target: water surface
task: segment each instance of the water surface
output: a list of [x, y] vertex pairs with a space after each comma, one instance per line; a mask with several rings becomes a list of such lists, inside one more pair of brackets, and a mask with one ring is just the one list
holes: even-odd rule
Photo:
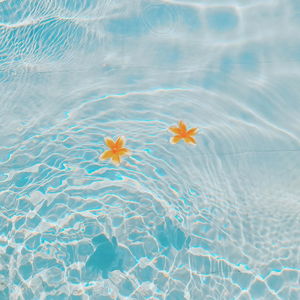
[[[147, 0], [23, 1], [1, 0], [0, 5], [0, 239], [0, 299], [93, 299], [97, 300], [122, 299], [210, 300], [237, 299], [300, 299], [300, 137], [300, 51], [300, 6], [296, 0], [217, 1], [182, 0], [158, 1]], [[99, 162], [99, 155], [106, 149], [103, 137], [115, 137], [124, 135], [133, 154], [117, 168], [109, 162]], [[200, 127], [196, 147], [182, 143], [171, 145], [167, 128], [183, 119], [190, 127]]]

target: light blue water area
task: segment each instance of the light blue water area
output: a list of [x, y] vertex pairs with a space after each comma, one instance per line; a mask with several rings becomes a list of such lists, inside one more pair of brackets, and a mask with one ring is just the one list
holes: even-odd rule
[[[300, 65], [300, 3], [295, 0], [256, 0], [248, 1], [226, 0], [172, 0], [168, 1], [140, 0], [84, 0], [22, 1], [0, 0], [0, 300], [87, 300], [157, 299], [164, 300], [236, 300], [264, 299], [299, 300], [300, 296]], [[107, 148], [103, 138], [124, 136], [131, 155], [123, 158], [120, 166], [98, 159]], [[199, 129], [194, 146], [181, 141], [175, 145], [171, 144], [168, 129], [180, 120]]]

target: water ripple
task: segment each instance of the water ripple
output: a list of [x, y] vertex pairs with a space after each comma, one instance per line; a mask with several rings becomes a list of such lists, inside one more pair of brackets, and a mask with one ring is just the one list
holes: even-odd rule
[[[0, 299], [7, 299], [45, 299], [181, 299], [299, 299], [299, 230], [300, 226], [299, 183], [300, 167], [298, 86], [299, 82], [299, 41], [296, 30], [298, 6], [292, 0], [283, 7], [281, 1], [255, 1], [245, 4], [234, 1], [133, 1], [129, 4], [112, 0], [100, 1], [86, 0], [81, 2], [55, 1], [37, 3], [30, 1], [0, 1], [0, 89], [1, 93], [0, 158], [0, 262]], [[132, 154], [118, 167], [98, 159], [105, 148], [104, 137], [115, 137], [125, 135]], [[176, 124], [183, 119], [189, 127], [199, 127], [196, 146], [169, 143], [168, 127]]]

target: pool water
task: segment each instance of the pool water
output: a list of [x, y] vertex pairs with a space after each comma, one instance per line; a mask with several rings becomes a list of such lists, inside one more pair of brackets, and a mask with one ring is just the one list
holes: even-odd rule
[[[0, 300], [122, 299], [199, 300], [300, 299], [300, 36], [300, 2], [296, 0], [255, 0], [249, 1], [227, 0], [126, 0], [76, 0], [32, 1], [0, 0], [0, 283]], [[117, 167], [110, 160], [102, 161], [98, 158], [107, 148], [103, 138], [126, 136], [126, 146], [133, 153]], [[175, 125], [182, 119], [189, 128], [199, 127], [195, 146], [182, 142], [172, 145], [168, 128]]]

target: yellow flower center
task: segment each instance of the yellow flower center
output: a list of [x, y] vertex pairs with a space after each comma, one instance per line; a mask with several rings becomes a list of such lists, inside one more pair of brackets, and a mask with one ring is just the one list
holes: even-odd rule
[[187, 137], [187, 132], [184, 130], [181, 131], [181, 136], [183, 137]]

